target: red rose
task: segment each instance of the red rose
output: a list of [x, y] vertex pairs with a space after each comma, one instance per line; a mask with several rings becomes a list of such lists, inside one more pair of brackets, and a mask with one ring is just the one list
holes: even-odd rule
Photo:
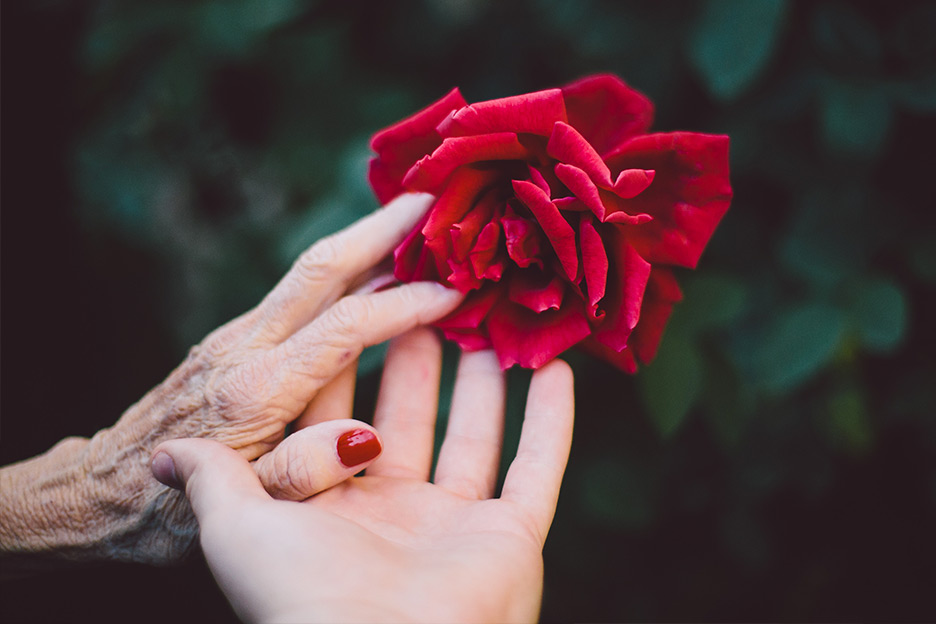
[[460, 308], [437, 324], [449, 338], [469, 350], [493, 347], [504, 369], [516, 364], [536, 369], [575, 344], [608, 360], [630, 373], [654, 357], [672, 307], [682, 296], [670, 266], [694, 267], [732, 197], [728, 175], [728, 137], [685, 132], [646, 134], [653, 117], [653, 103], [613, 75], [598, 75], [555, 89], [468, 105], [456, 89], [429, 107], [373, 136], [371, 145], [377, 156], [370, 162], [369, 181], [382, 204], [405, 191], [428, 192], [437, 198], [425, 217], [395, 251], [395, 276], [402, 281], [435, 280], [470, 293]]

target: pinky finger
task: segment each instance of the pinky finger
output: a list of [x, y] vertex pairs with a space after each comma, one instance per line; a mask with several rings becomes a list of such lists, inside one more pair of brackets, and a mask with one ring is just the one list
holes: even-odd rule
[[545, 541], [557, 505], [560, 487], [570, 451], [574, 416], [574, 393], [572, 370], [563, 360], [555, 360], [534, 373], [530, 386], [518, 450], [506, 476], [501, 498], [515, 503], [526, 509], [533, 519], [541, 541]]

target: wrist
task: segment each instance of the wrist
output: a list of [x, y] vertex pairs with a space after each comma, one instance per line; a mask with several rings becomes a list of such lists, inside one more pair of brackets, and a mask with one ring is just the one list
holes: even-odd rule
[[181, 558], [194, 545], [197, 527], [183, 494], [164, 487], [150, 476], [147, 451], [115, 428], [103, 430], [91, 439], [71, 438], [64, 440], [44, 454], [0, 470], [0, 552], [7, 570], [13, 571], [54, 566], [69, 561], [114, 560], [165, 563]]

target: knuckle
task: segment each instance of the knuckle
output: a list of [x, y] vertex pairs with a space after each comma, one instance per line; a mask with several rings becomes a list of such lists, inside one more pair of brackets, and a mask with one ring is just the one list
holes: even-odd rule
[[267, 375], [256, 366], [248, 363], [225, 370], [220, 370], [209, 376], [205, 383], [205, 398], [212, 410], [223, 415], [234, 416], [242, 410], [253, 405], [262, 404], [267, 400]]
[[329, 236], [318, 241], [302, 254], [296, 262], [294, 269], [304, 280], [312, 282], [324, 282], [334, 278], [340, 266], [341, 246], [334, 236]]
[[369, 325], [375, 318], [374, 304], [369, 297], [358, 295], [349, 295], [337, 301], [332, 307], [328, 315], [331, 327], [327, 328], [344, 335], [352, 334]]
[[295, 500], [301, 500], [310, 496], [315, 493], [316, 484], [313, 473], [306, 458], [293, 447], [286, 446], [283, 452], [276, 456], [272, 469], [272, 474], [268, 483], [264, 484], [268, 492], [273, 496], [277, 498]]

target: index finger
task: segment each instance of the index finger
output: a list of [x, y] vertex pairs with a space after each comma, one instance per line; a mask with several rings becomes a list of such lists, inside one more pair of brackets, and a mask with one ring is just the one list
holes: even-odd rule
[[574, 392], [572, 370], [563, 360], [555, 360], [534, 373], [531, 381], [518, 450], [506, 476], [501, 498], [514, 502], [525, 508], [533, 518], [542, 544], [545, 540], [555, 512], [561, 483], [570, 452], [574, 415]]
[[348, 227], [315, 243], [298, 258], [291, 269], [259, 305], [258, 311], [265, 337], [276, 343], [283, 341], [308, 323], [345, 293], [352, 281], [361, 274], [381, 261], [413, 228], [424, 214], [433, 200], [432, 195], [421, 194], [405, 194]]

